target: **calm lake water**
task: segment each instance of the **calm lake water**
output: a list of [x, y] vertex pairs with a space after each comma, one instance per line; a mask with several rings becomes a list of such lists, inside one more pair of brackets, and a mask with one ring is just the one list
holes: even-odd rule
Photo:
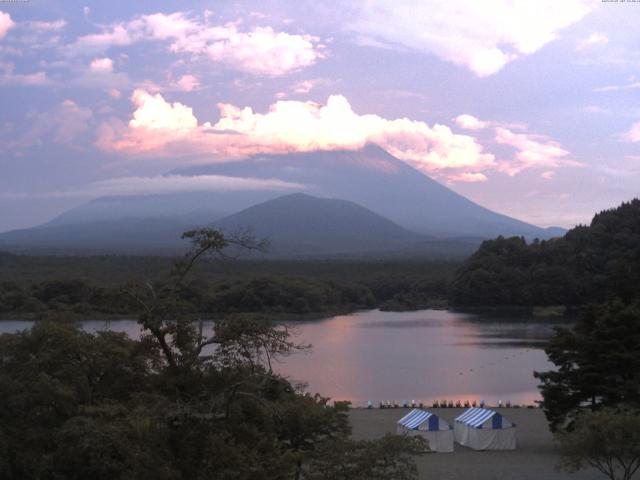
[[[293, 355], [273, 367], [295, 381], [308, 382], [308, 390], [339, 400], [350, 400], [356, 405], [363, 405], [368, 401], [422, 401], [429, 404], [434, 400], [482, 400], [495, 405], [499, 400], [530, 404], [540, 398], [532, 372], [548, 370], [552, 367], [542, 349], [553, 331], [554, 323], [515, 317], [497, 317], [433, 310], [410, 312], [383, 312], [372, 310], [320, 320], [289, 323], [295, 327], [297, 341], [314, 345], [310, 353]], [[135, 339], [141, 331], [135, 320], [108, 321], [84, 321], [82, 327], [91, 332], [106, 329], [125, 332]], [[0, 332], [11, 332], [30, 327], [33, 322], [19, 321], [1, 321]]]

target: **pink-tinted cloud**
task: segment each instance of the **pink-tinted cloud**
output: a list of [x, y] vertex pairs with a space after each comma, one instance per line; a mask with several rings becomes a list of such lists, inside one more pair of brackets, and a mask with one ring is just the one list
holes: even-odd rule
[[502, 0], [483, 1], [471, 0], [434, 0], [427, 2], [420, 0], [401, 0], [394, 2], [383, 0], [370, 0], [366, 2], [354, 2], [358, 15], [349, 27], [360, 35], [360, 42], [365, 39], [371, 44], [380, 44], [392, 47], [400, 46], [433, 54], [446, 61], [466, 67], [481, 77], [495, 74], [508, 63], [520, 57], [532, 54], [558, 37], [561, 30], [579, 21], [595, 7], [596, 2], [589, 0], [548, 0], [524, 1]]
[[489, 179], [483, 173], [475, 172], [464, 172], [459, 174], [450, 175], [446, 178], [448, 178], [449, 183], [461, 182], [468, 183], [474, 183], [485, 182]]
[[98, 73], [107, 72], [109, 73], [113, 71], [113, 60], [109, 58], [105, 57], [106, 58], [95, 58], [90, 64], [90, 70]]
[[622, 137], [625, 140], [632, 142], [640, 142], [640, 121], [638, 121], [631, 126], [628, 131], [623, 134]]
[[9, 30], [15, 26], [15, 22], [11, 18], [11, 16], [7, 13], [0, 11], [0, 38], [2, 38], [6, 35]]
[[515, 157], [514, 161], [508, 162], [503, 162], [500, 167], [502, 171], [512, 176], [524, 170], [532, 168], [555, 168], [565, 166], [578, 166], [582, 164], [567, 158], [571, 153], [560, 146], [560, 144], [544, 136], [524, 133], [516, 133], [504, 127], [497, 127], [495, 130], [496, 135], [495, 140], [498, 144], [507, 145], [516, 149]]
[[209, 58], [235, 69], [255, 74], [262, 74], [272, 76], [282, 75], [291, 72], [313, 65], [323, 55], [314, 46], [318, 39], [308, 35], [294, 35], [283, 32], [276, 32], [270, 27], [258, 27], [249, 32], [239, 32], [234, 25], [229, 25], [219, 31], [221, 38], [208, 45], [206, 51]]
[[143, 37], [152, 38], [160, 40], [179, 40], [187, 38], [190, 35], [198, 32], [202, 27], [197, 21], [189, 19], [183, 12], [175, 12], [171, 14], [158, 13], [147, 15], [143, 15], [134, 19], [127, 24], [128, 29], [133, 32], [133, 36], [138, 38]]
[[398, 158], [425, 172], [431, 172], [442, 169], [483, 169], [495, 166], [493, 155], [486, 153], [473, 137], [453, 133], [449, 127], [437, 124], [430, 126], [424, 122], [404, 118], [389, 120], [376, 115], [355, 113], [345, 97], [338, 95], [330, 96], [326, 104], [296, 101], [279, 101], [272, 105], [267, 113], [256, 113], [250, 107], [241, 108], [228, 104], [219, 104], [220, 118], [215, 124], [208, 123], [199, 124], [191, 108], [177, 102], [169, 103], [159, 94], [153, 95], [138, 89], [132, 99], [137, 108], [128, 126], [115, 119], [101, 127], [97, 144], [103, 149], [136, 155], [173, 156], [198, 153], [206, 156], [206, 162], [213, 159], [228, 160], [263, 153], [305, 152], [319, 150], [358, 149], [369, 143], [377, 144]]
[[186, 74], [181, 77], [176, 83], [179, 89], [183, 91], [190, 92], [196, 89], [200, 86], [200, 82], [198, 78], [194, 75]]
[[158, 41], [169, 42], [168, 47], [170, 51], [208, 59], [232, 69], [259, 75], [277, 76], [296, 71], [314, 64], [317, 60], [323, 57], [322, 48], [318, 38], [309, 35], [295, 34], [274, 31], [271, 27], [255, 27], [242, 32], [234, 22], [221, 25], [210, 25], [205, 17], [202, 22], [181, 12], [170, 14], [159, 13], [139, 16], [127, 22], [122, 22], [105, 27], [103, 32], [80, 37], [68, 48], [75, 53], [94, 53], [105, 51], [112, 46], [122, 46], [141, 41]]
[[171, 104], [165, 101], [163, 97], [159, 94], [152, 95], [145, 91], [139, 89], [134, 91], [132, 98], [133, 103], [138, 107], [128, 125], [134, 129], [141, 128], [148, 130], [191, 131], [197, 128], [197, 118], [192, 114], [192, 109], [178, 102]]
[[[525, 170], [535, 168], [546, 168], [547, 170], [541, 173], [541, 177], [548, 180], [554, 177], [555, 173], [552, 168], [571, 166], [581, 166], [582, 163], [566, 158], [571, 154], [559, 144], [546, 136], [526, 133], [527, 125], [494, 121], [485, 121], [468, 114], [462, 114], [455, 118], [456, 124], [461, 128], [469, 130], [481, 130], [490, 128], [494, 130], [495, 134], [494, 140], [497, 144], [510, 146], [516, 150], [513, 160], [496, 162], [496, 169], [511, 176], [515, 175]], [[464, 181], [460, 178], [448, 177], [452, 181]]]
[[100, 33], [86, 35], [78, 38], [69, 48], [73, 54], [79, 53], [90, 54], [102, 52], [107, 50], [113, 46], [126, 46], [132, 44], [134, 41], [124, 24], [116, 24]]
[[475, 117], [471, 115], [467, 114], [462, 114], [455, 118], [456, 125], [463, 129], [474, 130], [478, 130], [486, 128], [489, 124], [489, 122], [482, 121]]

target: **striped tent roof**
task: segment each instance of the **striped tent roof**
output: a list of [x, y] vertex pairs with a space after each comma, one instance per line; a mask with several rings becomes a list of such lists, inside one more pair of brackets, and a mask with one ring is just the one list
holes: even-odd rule
[[397, 423], [409, 429], [416, 429], [424, 423], [429, 421], [429, 419], [433, 417], [433, 420], [437, 420], [438, 417], [430, 412], [423, 410], [418, 409], [414, 409], [399, 420]]
[[497, 415], [496, 420], [500, 418], [499, 427], [497, 425], [498, 422], [494, 422], [497, 428], [501, 428], [502, 424], [501, 420], [501, 416], [499, 413], [492, 410], [481, 408], [469, 408], [454, 420], [457, 422], [465, 424], [475, 428], [480, 428], [487, 420], [492, 418]]

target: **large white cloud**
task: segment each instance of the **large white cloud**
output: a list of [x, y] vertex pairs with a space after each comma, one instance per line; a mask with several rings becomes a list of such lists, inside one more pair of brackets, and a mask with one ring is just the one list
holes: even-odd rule
[[0, 11], [0, 38], [3, 38], [11, 28], [15, 26], [15, 24], [11, 18], [11, 16], [7, 13]]
[[589, 0], [453, 0], [400, 0], [392, 2], [385, 0], [369, 0], [356, 3], [357, 19], [349, 26], [352, 30], [377, 42], [383, 42], [387, 45], [396, 45], [433, 54], [446, 61], [469, 68], [480, 77], [496, 73], [509, 62], [524, 55], [532, 54], [556, 38], [561, 30], [579, 21], [595, 7], [596, 2]]
[[227, 23], [223, 25], [211, 25], [206, 17], [201, 21], [180, 12], [169, 14], [158, 13], [149, 15], [142, 15], [126, 22], [121, 22], [104, 27], [102, 32], [79, 37], [69, 48], [70, 53], [94, 54], [105, 51], [113, 46], [125, 46], [141, 41], [157, 41], [168, 42], [169, 51], [205, 58], [233, 69], [259, 75], [277, 76], [293, 72], [313, 64], [324, 55], [318, 38], [308, 35], [274, 31], [271, 27], [254, 27], [242, 32], [236, 23]]
[[197, 118], [192, 114], [192, 109], [178, 102], [171, 104], [165, 101], [163, 97], [159, 94], [152, 95], [143, 90], [137, 89], [132, 96], [132, 100], [137, 107], [129, 124], [131, 128], [141, 128], [147, 130], [159, 130], [182, 131], [189, 132], [197, 128]]
[[215, 124], [207, 123], [199, 124], [191, 108], [177, 102], [169, 103], [159, 94], [152, 95], [144, 90], [136, 90], [132, 97], [136, 109], [128, 125], [115, 121], [102, 126], [97, 144], [104, 149], [137, 155], [166, 156], [192, 154], [206, 154], [207, 161], [217, 158], [225, 160], [263, 153], [305, 152], [319, 150], [358, 149], [369, 143], [377, 144], [398, 158], [425, 172], [432, 172], [445, 169], [482, 169], [494, 166], [494, 156], [484, 152], [482, 147], [472, 136], [456, 134], [447, 126], [438, 124], [431, 126], [424, 122], [404, 118], [389, 120], [377, 115], [355, 113], [345, 97], [338, 95], [330, 96], [326, 104], [297, 101], [278, 101], [265, 113], [254, 112], [250, 107], [242, 108], [228, 104], [219, 104], [220, 118]]

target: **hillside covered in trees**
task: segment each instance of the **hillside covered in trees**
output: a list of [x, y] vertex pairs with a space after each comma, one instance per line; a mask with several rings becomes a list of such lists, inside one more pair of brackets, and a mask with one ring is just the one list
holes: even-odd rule
[[527, 243], [522, 237], [502, 238], [485, 242], [459, 269], [450, 287], [450, 301], [456, 306], [538, 306], [557, 305], [576, 306], [594, 302], [600, 302], [614, 297], [629, 302], [640, 296], [640, 200], [636, 199], [613, 209], [603, 211], [595, 215], [589, 226], [579, 226], [571, 230], [562, 238]]

